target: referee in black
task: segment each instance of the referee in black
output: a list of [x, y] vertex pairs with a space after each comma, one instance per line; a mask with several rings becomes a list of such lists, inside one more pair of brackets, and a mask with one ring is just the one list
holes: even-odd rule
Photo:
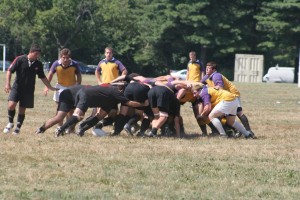
[[[13, 62], [10, 66], [6, 74], [5, 92], [10, 93], [8, 99], [8, 120], [9, 122], [2, 132], [9, 133], [14, 126], [14, 117], [16, 112], [15, 109], [19, 102], [19, 109], [17, 119], [17, 124], [13, 134], [18, 136], [21, 127], [25, 118], [25, 114], [26, 108], [34, 108], [34, 93], [35, 89], [36, 75], [40, 78], [45, 85], [51, 90], [56, 90], [56, 88], [52, 87], [50, 83], [46, 77], [43, 70], [43, 65], [38, 59], [41, 53], [41, 48], [37, 45], [33, 44], [30, 49], [28, 55], [22, 55], [15, 58]], [[12, 73], [17, 73], [12, 88], [10, 83], [11, 81]]]

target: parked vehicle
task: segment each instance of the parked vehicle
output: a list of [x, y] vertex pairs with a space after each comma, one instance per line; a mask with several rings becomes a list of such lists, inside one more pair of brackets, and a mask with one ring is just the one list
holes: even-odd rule
[[[11, 64], [11, 62], [9, 61], [5, 61], [5, 71], [8, 69]], [[0, 70], [3, 71], [3, 61], [0, 61]]]
[[268, 72], [267, 73], [263, 78], [264, 83], [265, 82], [288, 83], [294, 83], [294, 77], [295, 69], [292, 67], [280, 67], [277, 65], [278, 66], [269, 68]]
[[187, 69], [182, 69], [184, 70], [174, 71], [175, 70], [171, 71], [171, 73], [170, 74], [174, 77], [179, 78], [181, 80], [186, 80], [187, 73]]
[[84, 74], [95, 74], [95, 70], [97, 69], [89, 67], [84, 63], [82, 62], [78, 62], [80, 66], [81, 73]]

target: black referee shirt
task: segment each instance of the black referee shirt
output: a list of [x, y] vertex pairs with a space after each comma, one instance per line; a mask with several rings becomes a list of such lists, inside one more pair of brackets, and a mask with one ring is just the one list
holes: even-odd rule
[[30, 94], [34, 93], [35, 87], [36, 74], [41, 79], [46, 77], [43, 70], [43, 64], [39, 61], [37, 60], [31, 63], [29, 61], [27, 57], [27, 55], [23, 55], [21, 56], [16, 57], [12, 64], [8, 70], [12, 73], [16, 72], [16, 76], [15, 81], [12, 88], [17, 90], [19, 92]]

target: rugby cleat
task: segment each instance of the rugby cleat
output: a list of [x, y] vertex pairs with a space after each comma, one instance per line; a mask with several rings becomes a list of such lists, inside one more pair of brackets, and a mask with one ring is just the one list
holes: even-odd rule
[[58, 136], [63, 135], [63, 131], [59, 128], [61, 127], [57, 127], [55, 130], [55, 137], [60, 137]]
[[124, 129], [128, 135], [128, 136], [131, 135], [132, 137], [133, 133], [131, 132], [131, 128], [129, 124], [125, 124]]
[[10, 131], [14, 126], [14, 124], [12, 123], [8, 123], [4, 129], [3, 132], [4, 133], [8, 134]]
[[20, 131], [20, 129], [21, 128], [17, 127], [16, 128], [13, 132], [12, 134], [15, 135], [19, 135]]

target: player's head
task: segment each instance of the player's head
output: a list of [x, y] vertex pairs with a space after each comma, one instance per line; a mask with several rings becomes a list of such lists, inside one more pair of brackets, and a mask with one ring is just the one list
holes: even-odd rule
[[114, 52], [112, 47], [106, 47], [105, 50], [105, 52], [104, 52], [106, 60], [111, 60], [113, 56], [113, 54]]
[[65, 48], [61, 50], [60, 53], [60, 60], [63, 66], [69, 66], [71, 62], [71, 51], [67, 48]]
[[196, 52], [195, 51], [191, 51], [190, 53], [189, 51], [189, 55], [190, 61], [195, 62], [196, 60]]
[[40, 56], [41, 52], [41, 47], [40, 49], [39, 45], [35, 44], [32, 44], [28, 55], [28, 59], [31, 61], [37, 60]]
[[217, 63], [213, 61], [211, 61], [207, 63], [206, 66], [206, 74], [209, 75], [210, 75], [216, 71], [218, 66], [217, 67]]
[[194, 83], [193, 85], [192, 83], [191, 90], [193, 93], [193, 95], [196, 99], [198, 97], [201, 91], [204, 86], [202, 83]]

